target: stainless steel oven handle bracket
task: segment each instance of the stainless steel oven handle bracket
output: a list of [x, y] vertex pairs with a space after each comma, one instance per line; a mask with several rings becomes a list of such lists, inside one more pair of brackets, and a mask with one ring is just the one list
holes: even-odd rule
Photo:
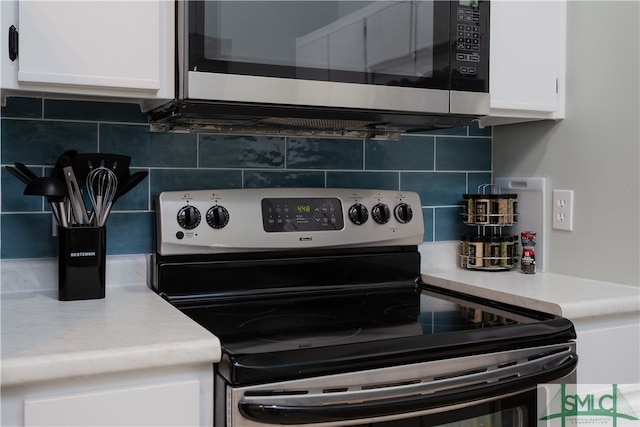
[[476, 399], [504, 395], [534, 387], [538, 384], [552, 381], [573, 372], [577, 363], [577, 355], [568, 347], [563, 351], [541, 356], [532, 360], [515, 361], [505, 364], [477, 369], [472, 374], [440, 379], [429, 379], [413, 384], [371, 389], [350, 390], [327, 393], [319, 392], [302, 394], [298, 391], [288, 395], [282, 391], [275, 395], [245, 395], [238, 403], [240, 412], [246, 417], [255, 421], [285, 424], [300, 424], [323, 421], [333, 421], [420, 411]]

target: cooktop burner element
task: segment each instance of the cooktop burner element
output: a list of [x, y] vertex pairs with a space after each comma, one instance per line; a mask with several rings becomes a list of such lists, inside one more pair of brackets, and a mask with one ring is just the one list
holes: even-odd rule
[[340, 340], [346, 340], [360, 333], [360, 328], [343, 329], [336, 317], [310, 314], [292, 314], [294, 315], [270, 316], [257, 318], [239, 325], [239, 329], [249, 328], [256, 339], [276, 343], [280, 342], [288, 346], [292, 345], [296, 348], [303, 348], [321, 345], [332, 344]]

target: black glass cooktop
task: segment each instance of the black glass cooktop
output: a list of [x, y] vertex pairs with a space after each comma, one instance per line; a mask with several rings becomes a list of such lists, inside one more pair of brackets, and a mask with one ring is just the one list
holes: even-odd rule
[[412, 282], [372, 286], [372, 288], [326, 294], [314, 294], [273, 298], [249, 298], [231, 303], [198, 303], [180, 310], [220, 338], [223, 349], [222, 373], [232, 382], [243, 382], [279, 378], [301, 372], [322, 373], [329, 369], [333, 373], [339, 364], [341, 370], [353, 364], [364, 366], [388, 363], [396, 358], [399, 364], [485, 351], [495, 351], [502, 345], [515, 346], [536, 340], [552, 341], [557, 334], [565, 331], [561, 319], [540, 313], [502, 305], [436, 289], [426, 285], [416, 286]]
[[467, 305], [445, 299], [426, 290], [421, 292], [411, 285], [399, 288], [342, 292], [335, 295], [319, 295], [256, 299], [242, 302], [226, 303], [210, 303], [182, 309], [184, 313], [219, 337], [225, 349], [229, 352], [237, 353], [246, 352], [257, 353], [301, 349], [433, 334], [500, 327], [536, 321], [513, 313], [498, 312], [471, 303]]
[[222, 345], [222, 359], [216, 369], [230, 384], [239, 385], [341, 373], [499, 351], [541, 344], [551, 344], [575, 338], [574, 326], [565, 319], [433, 287], [416, 279], [420, 270], [420, 256], [416, 247], [401, 247], [333, 249], [281, 253], [225, 254], [206, 256], [156, 256], [156, 291], [187, 315], [217, 336]]

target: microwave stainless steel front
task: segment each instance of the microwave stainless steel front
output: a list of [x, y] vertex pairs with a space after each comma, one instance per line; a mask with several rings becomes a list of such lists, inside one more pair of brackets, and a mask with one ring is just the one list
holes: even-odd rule
[[467, 125], [475, 118], [489, 113], [489, 2], [474, 0], [399, 0], [355, 1], [329, 0], [177, 1], [176, 99], [150, 111], [152, 130], [355, 137], [399, 137], [399, 133]]

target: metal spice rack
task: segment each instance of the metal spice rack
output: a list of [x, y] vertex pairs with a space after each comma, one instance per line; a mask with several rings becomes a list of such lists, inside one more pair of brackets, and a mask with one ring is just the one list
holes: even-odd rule
[[518, 237], [504, 232], [505, 228], [511, 227], [518, 221], [517, 194], [502, 194], [500, 187], [494, 184], [483, 184], [478, 186], [477, 194], [463, 194], [463, 208], [461, 213], [464, 224], [477, 227], [475, 235], [462, 236], [460, 243], [460, 266], [467, 269], [489, 271], [512, 270], [518, 266]]

